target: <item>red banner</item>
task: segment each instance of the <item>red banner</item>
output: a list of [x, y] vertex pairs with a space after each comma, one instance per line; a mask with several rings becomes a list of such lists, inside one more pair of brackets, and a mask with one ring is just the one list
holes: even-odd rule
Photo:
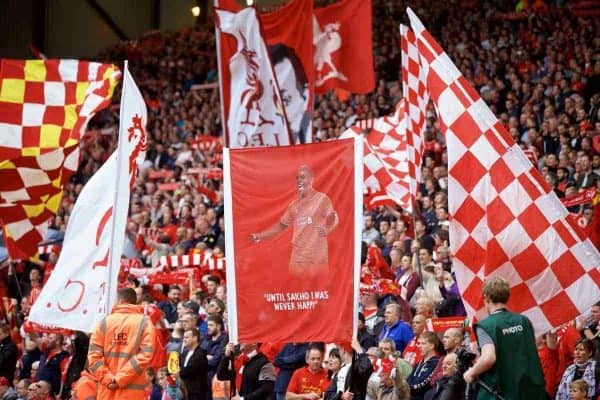
[[225, 150], [224, 156], [228, 293], [230, 297], [230, 338], [235, 342], [274, 342], [349, 341], [355, 331], [360, 261], [360, 238], [362, 211], [362, 168], [354, 168], [362, 165], [362, 147], [361, 138], [307, 145], [236, 150]]
[[570, 207], [586, 203], [591, 202], [595, 196], [597, 190], [593, 189], [587, 189], [587, 190], [572, 196], [567, 197], [562, 199], [562, 203], [563, 203], [565, 207]]
[[293, 138], [296, 143], [304, 143], [311, 142], [311, 113], [313, 101], [313, 46], [312, 42], [313, 26], [312, 22], [313, 6], [312, 0], [292, 0], [274, 12], [259, 15], [262, 31], [267, 44], [281, 93], [284, 100], [286, 115]]
[[466, 326], [465, 321], [465, 316], [457, 316], [453, 317], [448, 317], [428, 319], [427, 324], [427, 330], [434, 332], [443, 332], [450, 328], [463, 328]]
[[183, 285], [189, 283], [189, 279], [190, 277], [196, 281], [200, 280], [200, 270], [197, 268], [182, 268], [182, 269], [166, 272], [157, 273], [149, 276], [149, 285], [160, 284], [174, 284]]
[[[313, 101], [313, 81], [312, 6], [312, 0], [292, 0], [272, 13], [262, 13], [258, 14], [264, 41], [266, 42], [281, 94], [284, 101], [285, 115], [288, 121], [293, 141], [297, 143], [311, 142], [311, 113]], [[225, 121], [229, 116], [231, 74], [227, 67], [228, 60], [235, 54], [237, 47], [235, 40], [230, 37], [218, 33], [219, 49], [221, 63], [220, 69], [223, 110]], [[233, 12], [237, 12], [242, 8], [235, 0], [218, 0], [218, 7]], [[226, 145], [233, 147], [226, 136]]]
[[315, 9], [314, 13], [313, 42], [315, 46], [315, 91], [319, 94], [324, 93], [333, 88], [340, 88], [355, 93], [369, 93], [375, 88], [372, 46], [372, 13], [370, 0], [342, 0], [329, 6]]

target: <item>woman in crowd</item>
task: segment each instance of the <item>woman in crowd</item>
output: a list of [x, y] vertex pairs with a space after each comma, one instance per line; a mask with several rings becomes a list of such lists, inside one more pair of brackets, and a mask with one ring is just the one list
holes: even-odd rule
[[556, 400], [570, 400], [570, 386], [572, 382], [581, 379], [588, 384], [588, 398], [596, 398], [600, 393], [600, 368], [596, 367], [597, 362], [592, 359], [595, 349], [594, 342], [588, 339], [582, 339], [575, 345], [574, 359], [574, 363], [567, 367], [560, 382], [556, 396]]
[[329, 354], [327, 365], [328, 371], [328, 377], [331, 381], [335, 377], [341, 368], [342, 362], [341, 356], [337, 348], [332, 348]]

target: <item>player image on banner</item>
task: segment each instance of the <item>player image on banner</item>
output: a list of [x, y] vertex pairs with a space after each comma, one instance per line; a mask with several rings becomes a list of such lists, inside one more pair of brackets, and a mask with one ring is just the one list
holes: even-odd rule
[[280, 221], [264, 231], [252, 234], [251, 239], [255, 242], [275, 236], [290, 226], [293, 226], [292, 251], [290, 261], [290, 273], [296, 277], [309, 276], [326, 276], [329, 268], [327, 236], [338, 226], [339, 218], [329, 197], [313, 188], [314, 174], [311, 168], [307, 165], [301, 165], [298, 169], [296, 177], [298, 196], [287, 208]]
[[323, 143], [267, 148], [224, 149], [224, 179], [227, 270], [230, 339], [236, 342], [297, 342], [350, 340], [355, 332], [354, 321], [358, 314], [357, 306], [360, 266], [360, 235], [362, 215], [362, 137]]
[[282, 43], [268, 46], [268, 49], [276, 76], [279, 84], [279, 88], [285, 111], [294, 143], [300, 143], [302, 144], [311, 142], [311, 112], [309, 104], [310, 100], [309, 80], [301, 60], [294, 49]]

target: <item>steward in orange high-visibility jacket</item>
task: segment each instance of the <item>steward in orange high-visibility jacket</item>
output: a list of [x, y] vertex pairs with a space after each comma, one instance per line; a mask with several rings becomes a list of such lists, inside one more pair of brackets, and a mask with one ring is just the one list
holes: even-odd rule
[[146, 370], [153, 357], [155, 337], [155, 329], [148, 316], [144, 315], [143, 306], [136, 305], [136, 294], [134, 290], [129, 288], [119, 290], [117, 304], [113, 309], [112, 313], [99, 323], [91, 336], [88, 357], [89, 372], [99, 381], [97, 399], [108, 400], [135, 400], [144, 398], [146, 383]]

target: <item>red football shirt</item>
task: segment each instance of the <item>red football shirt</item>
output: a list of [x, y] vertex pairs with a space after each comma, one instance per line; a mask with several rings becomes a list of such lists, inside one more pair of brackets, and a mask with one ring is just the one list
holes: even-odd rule
[[313, 374], [308, 367], [304, 367], [295, 371], [288, 386], [287, 391], [298, 394], [317, 393], [320, 397], [325, 392], [329, 385], [330, 381], [328, 378], [326, 370], [322, 368], [316, 373]]

